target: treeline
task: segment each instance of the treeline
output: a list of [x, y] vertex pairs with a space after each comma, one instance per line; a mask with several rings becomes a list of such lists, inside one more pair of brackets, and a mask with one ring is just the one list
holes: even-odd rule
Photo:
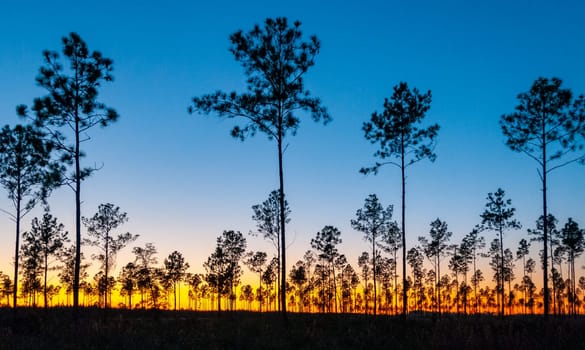
[[[277, 308], [286, 317], [287, 307], [299, 311], [388, 313], [405, 314], [414, 310], [469, 312], [496, 311], [501, 314], [515, 312], [520, 305], [523, 312], [549, 312], [551, 302], [553, 313], [579, 313], [583, 277], [576, 278], [575, 262], [584, 249], [583, 230], [571, 219], [560, 225], [548, 211], [547, 180], [553, 170], [572, 164], [585, 162], [585, 99], [562, 87], [561, 79], [538, 78], [528, 92], [519, 94], [515, 112], [501, 116], [500, 123], [508, 147], [535, 160], [542, 185], [542, 214], [517, 247], [505, 247], [503, 237], [508, 231], [520, 229], [512, 202], [501, 188], [487, 195], [485, 210], [463, 242], [452, 242], [448, 224], [439, 218], [430, 223], [429, 236], [418, 237], [419, 246], [406, 247], [406, 178], [411, 166], [423, 160], [435, 161], [439, 124], [422, 125], [432, 101], [431, 91], [421, 92], [403, 81], [394, 87], [392, 95], [384, 101], [382, 112], [374, 112], [362, 128], [366, 140], [377, 147], [374, 164], [359, 170], [364, 174], [376, 174], [388, 164], [401, 171], [400, 222], [393, 220], [393, 206], [383, 207], [376, 195], [370, 195], [351, 221], [352, 228], [362, 233], [368, 247], [354, 263], [338, 251], [342, 233], [335, 226], [325, 226], [310, 242], [311, 249], [295, 264], [286, 263], [286, 226], [292, 213], [285, 199], [283, 161], [287, 136], [296, 135], [302, 114], [326, 124], [332, 119], [324, 105], [304, 87], [304, 76], [314, 64], [321, 45], [316, 36], [303, 37], [299, 22], [289, 23], [286, 18], [275, 18], [247, 32], [239, 30], [230, 36], [230, 51], [245, 70], [247, 89], [244, 93], [219, 91], [191, 99], [190, 113], [212, 114], [244, 122], [233, 127], [230, 135], [241, 140], [261, 132], [277, 145], [279, 186], [265, 202], [252, 207], [258, 233], [275, 245], [273, 253], [248, 251], [245, 237], [238, 231], [224, 231], [204, 265], [204, 274], [187, 274], [188, 266], [180, 252], [174, 252], [158, 267], [153, 244], [133, 248], [136, 259], [124, 266], [118, 278], [111, 275], [116, 254], [138, 237], [129, 233], [113, 234], [126, 220], [126, 214], [113, 204], [101, 204], [93, 217], [81, 216], [82, 182], [97, 169], [83, 166], [83, 146], [94, 127], [111, 125], [119, 117], [116, 111], [97, 99], [102, 85], [112, 81], [113, 60], [91, 50], [75, 32], [64, 38], [62, 54], [47, 50], [36, 82], [47, 94], [34, 100], [31, 106], [19, 105], [15, 111], [31, 124], [4, 127], [0, 136], [0, 183], [7, 192], [14, 209], [5, 211], [15, 222], [14, 280], [3, 274], [3, 293], [16, 308], [19, 296], [34, 306], [41, 291], [46, 307], [58, 289], [46, 285], [50, 259], [61, 261], [61, 285], [71, 297], [73, 307], [95, 303], [109, 308], [114, 289], [127, 296], [127, 307], [136, 307], [135, 295], [140, 298], [139, 307], [168, 307], [172, 290], [173, 308], [180, 304], [180, 285], [189, 285], [190, 306], [210, 298], [219, 311], [223, 301], [232, 310], [240, 299], [256, 309]], [[48, 207], [51, 192], [64, 185], [74, 192], [76, 213], [73, 246], [62, 225], [47, 210], [42, 218], [34, 218], [29, 231], [21, 234], [21, 221], [38, 203]], [[83, 243], [100, 251], [91, 258], [100, 263], [100, 272], [89, 283], [81, 248]], [[532, 242], [541, 243], [542, 291], [537, 291], [532, 277], [537, 265], [529, 254]], [[258, 277], [258, 287], [240, 286], [243, 263]], [[488, 258], [496, 288], [487, 287], [488, 273], [477, 268], [478, 260]], [[484, 234], [489, 232], [496, 237], [487, 247]], [[86, 230], [86, 237], [82, 237], [82, 225]], [[93, 294], [99, 298], [88, 303]]]
[[[365, 242], [372, 250], [361, 253], [356, 261], [351, 262], [338, 248], [342, 241], [342, 234], [336, 227], [326, 226], [310, 240], [311, 248], [289, 269], [285, 278], [287, 307], [297, 312], [400, 314], [402, 310], [401, 294], [406, 290], [409, 302], [406, 310], [457, 313], [541, 313], [543, 309], [543, 289], [537, 290], [533, 279], [537, 263], [530, 255], [531, 243], [543, 241], [542, 218], [513, 246], [504, 248], [502, 238], [505, 231], [520, 229], [521, 225], [514, 218], [515, 209], [502, 189], [488, 194], [485, 209], [474, 228], [458, 242], [453, 242], [447, 223], [438, 218], [430, 223], [428, 235], [419, 237], [419, 244], [407, 251], [408, 272], [406, 288], [399, 281], [397, 252], [401, 249], [399, 225], [393, 219], [393, 206], [384, 207], [375, 195], [369, 195], [350, 223], [355, 230], [363, 233]], [[253, 217], [257, 225], [255, 233], [274, 244], [274, 252], [247, 251], [247, 238], [239, 231], [226, 230], [217, 238], [216, 247], [203, 265], [204, 273], [188, 272], [190, 265], [179, 251], [174, 251], [159, 264], [156, 247], [151, 243], [131, 248], [135, 259], [124, 264], [117, 275], [111, 275], [117, 253], [138, 237], [129, 233], [118, 234], [119, 226], [127, 220], [127, 214], [112, 204], [101, 204], [93, 217], [82, 219], [89, 236], [84, 242], [99, 253], [90, 255], [99, 265], [99, 271], [90, 278], [88, 272], [90, 265], [82, 256], [81, 289], [81, 305], [106, 307], [217, 310], [275, 311], [280, 309], [280, 273], [278, 253], [278, 193], [274, 190], [266, 201], [252, 207]], [[20, 304], [30, 306], [55, 306], [70, 305], [73, 291], [74, 253], [75, 247], [67, 245], [70, 238], [62, 225], [47, 210], [43, 216], [32, 220], [31, 229], [23, 234], [21, 273]], [[585, 300], [585, 277], [575, 274], [576, 261], [585, 249], [585, 232], [572, 218], [562, 225], [550, 214], [551, 236], [550, 244], [553, 314], [580, 314]], [[4, 304], [9, 305], [14, 286], [8, 275], [1, 274], [0, 290], [5, 299]], [[61, 284], [47, 284], [47, 271], [55, 271]], [[257, 284], [241, 284], [245, 268], [252, 275]], [[492, 271], [485, 271], [477, 267], [487, 260]], [[487, 235], [494, 237], [490, 244], [486, 244]], [[287, 221], [291, 212], [286, 202]], [[112, 305], [112, 299], [121, 301]]]

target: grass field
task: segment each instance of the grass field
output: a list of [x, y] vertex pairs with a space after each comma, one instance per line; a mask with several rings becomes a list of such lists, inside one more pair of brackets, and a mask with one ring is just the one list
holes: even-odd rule
[[585, 349], [585, 318], [551, 318], [546, 323], [542, 317], [525, 317], [517, 316], [501, 318], [486, 315], [474, 316], [443, 315], [440, 319], [427, 315], [412, 315], [405, 321], [397, 317], [333, 314], [290, 314], [286, 326], [279, 314], [267, 313], [263, 314], [241, 312], [216, 314], [201, 312], [143, 311], [83, 309], [76, 325], [72, 321], [71, 309], [20, 309], [14, 324], [11, 309], [0, 309], [0, 349], [249, 349], [479, 349]]

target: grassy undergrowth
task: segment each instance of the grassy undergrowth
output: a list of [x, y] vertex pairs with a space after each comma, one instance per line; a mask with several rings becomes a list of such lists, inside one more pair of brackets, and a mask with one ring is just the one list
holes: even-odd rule
[[244, 349], [474, 349], [585, 349], [585, 318], [550, 318], [547, 322], [541, 317], [516, 316], [501, 318], [487, 315], [469, 316], [444, 315], [440, 318], [421, 315], [411, 316], [406, 320], [396, 317], [337, 314], [290, 314], [288, 324], [284, 323], [279, 314], [269, 313], [226, 312], [219, 315], [215, 313], [182, 311], [178, 312], [151, 310], [145, 311], [82, 309], [77, 323], [72, 322], [72, 309], [19, 309], [15, 322], [11, 309], [0, 309], [0, 349]]

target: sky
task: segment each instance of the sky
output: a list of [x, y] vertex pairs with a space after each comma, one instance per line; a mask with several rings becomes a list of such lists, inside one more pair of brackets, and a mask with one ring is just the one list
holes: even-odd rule
[[[288, 265], [292, 266], [310, 246], [310, 239], [327, 224], [340, 228], [343, 242], [338, 248], [357, 267], [357, 256], [370, 247], [349, 223], [368, 195], [375, 192], [384, 205], [395, 205], [395, 219], [400, 217], [400, 172], [394, 168], [382, 168], [378, 175], [363, 176], [358, 169], [373, 164], [376, 148], [365, 140], [362, 126], [374, 111], [381, 111], [384, 99], [392, 94], [392, 87], [403, 81], [422, 91], [432, 90], [433, 100], [424, 124], [440, 124], [435, 162], [423, 161], [409, 168], [407, 175], [407, 247], [417, 244], [417, 236], [428, 235], [430, 222], [438, 217], [447, 222], [456, 244], [479, 222], [488, 194], [501, 187], [512, 200], [524, 229], [506, 234], [505, 245], [515, 251], [518, 243], [541, 213], [541, 188], [534, 160], [508, 149], [499, 125], [501, 115], [513, 112], [519, 93], [527, 91], [538, 77], [559, 77], [576, 95], [585, 93], [585, 27], [582, 21], [585, 4], [579, 1], [270, 1], [172, 1], [163, 3], [151, 1], [2, 1], [0, 16], [0, 124], [18, 124], [14, 106], [46, 94], [35, 82], [45, 49], [61, 51], [61, 38], [74, 30], [91, 48], [114, 60], [114, 82], [102, 86], [99, 99], [119, 112], [120, 120], [104, 129], [92, 129], [83, 147], [87, 155], [82, 164], [102, 168], [82, 184], [82, 215], [90, 217], [101, 203], [113, 203], [128, 213], [129, 220], [121, 229], [141, 236], [132, 246], [155, 243], [160, 261], [174, 250], [182, 252], [194, 272], [204, 272], [202, 264], [214, 249], [216, 237], [224, 230], [239, 230], [248, 237], [248, 249], [272, 252], [270, 244], [247, 233], [255, 230], [251, 206], [262, 202], [278, 185], [276, 144], [260, 134], [241, 143], [228, 134], [236, 121], [186, 113], [192, 98], [218, 90], [245, 91], [244, 71], [229, 52], [229, 34], [241, 29], [245, 31], [269, 18], [282, 16], [301, 21], [303, 34], [318, 36], [322, 49], [305, 77], [306, 88], [322, 100], [334, 120], [324, 127], [303, 115], [297, 136], [288, 138], [284, 161], [286, 194], [292, 210], [291, 221], [287, 229]], [[585, 166], [573, 165], [554, 171], [549, 178], [549, 208], [564, 223], [569, 216], [585, 226], [582, 201], [585, 196]], [[74, 235], [74, 193], [66, 187], [56, 190], [50, 200], [51, 211]], [[14, 246], [14, 224], [5, 216], [0, 217], [0, 270], [10, 272]], [[133, 259], [129, 248], [118, 256], [118, 267]], [[34, 216], [42, 214], [40, 207], [24, 219], [24, 231]], [[2, 196], [0, 208], [10, 209], [8, 201]], [[488, 242], [497, 236], [487, 231]]]

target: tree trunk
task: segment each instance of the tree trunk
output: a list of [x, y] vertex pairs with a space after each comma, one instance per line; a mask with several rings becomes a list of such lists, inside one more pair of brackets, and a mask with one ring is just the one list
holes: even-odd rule
[[548, 239], [547, 194], [547, 170], [546, 147], [546, 126], [545, 119], [542, 117], [542, 150], [543, 156], [542, 161], [542, 166], [543, 204], [543, 240], [544, 244], [543, 255], [543, 277], [544, 299], [543, 303], [544, 309], [544, 315], [545, 319], [548, 319], [549, 311], [549, 302], [548, 279], [548, 253], [547, 249]]
[[44, 260], [44, 307], [46, 310], [48, 306], [47, 289], [47, 284], [48, 264], [48, 255], [45, 251]]
[[280, 116], [279, 132], [278, 139], [278, 153], [279, 171], [280, 207], [281, 245], [281, 257], [282, 261], [281, 272], [280, 298], [281, 308], [281, 313], [286, 323], [287, 320], [286, 293], [286, 246], [285, 223], [285, 204], [284, 191], [283, 168], [283, 159], [282, 140], [283, 136], [282, 131], [282, 116]]
[[19, 178], [17, 191], [16, 208], [16, 229], [15, 250], [14, 273], [13, 298], [13, 302], [14, 316], [16, 317], [18, 282], [19, 253], [20, 235], [21, 208], [21, 193], [20, 178]]
[[76, 233], [76, 249], [74, 273], [73, 296], [74, 317], [76, 320], [78, 316], [79, 302], [80, 267], [81, 253], [81, 199], [80, 192], [81, 184], [80, 153], [79, 117], [76, 111], [75, 122], [75, 152], [74, 156], [75, 160], [75, 194], [76, 216], [76, 221], [75, 225]]
[[[499, 230], [500, 246], [501, 259], [500, 260], [500, 288], [501, 286], [500, 295], [500, 299], [501, 303], [500, 310], [500, 316], [504, 316], [504, 309], [505, 299], [504, 284], [505, 280], [504, 271], [505, 267], [504, 264], [504, 260], [503, 237], [503, 229], [500, 224]], [[501, 214], [500, 212], [500, 216], [501, 218]]]
[[406, 208], [405, 199], [405, 157], [404, 140], [404, 136], [401, 136], [401, 171], [402, 193], [402, 200], [401, 207], [402, 211], [401, 215], [402, 245], [402, 275], [403, 279], [402, 284], [403, 284], [402, 303], [402, 315], [405, 320], [407, 313], [407, 290], [406, 285], [407, 281], [406, 272], [406, 255], [405, 224], [405, 206]]
[[372, 259], [373, 265], [373, 284], [374, 298], [373, 315], [376, 315], [377, 311], [377, 289], [376, 284], [377, 280], [376, 278], [377, 272], [376, 259], [375, 240], [377, 232], [373, 232], [372, 235], [372, 251], [373, 255]]

